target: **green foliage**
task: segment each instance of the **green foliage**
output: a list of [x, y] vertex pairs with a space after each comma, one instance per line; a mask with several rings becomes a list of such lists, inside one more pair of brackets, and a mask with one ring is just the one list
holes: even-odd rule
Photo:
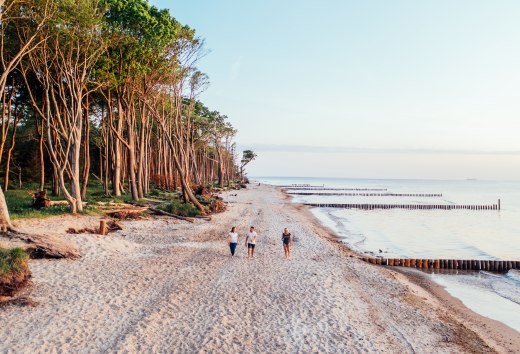
[[163, 210], [173, 214], [187, 217], [191, 217], [195, 216], [200, 215], [200, 211], [195, 207], [191, 204], [187, 203], [184, 203], [179, 200], [173, 200], [172, 202], [164, 205], [160, 208]]
[[23, 270], [24, 266], [29, 258], [28, 254], [22, 249], [18, 247], [12, 249], [8, 249], [0, 248], [0, 276], [10, 272], [19, 272]]
[[255, 159], [258, 156], [251, 150], [244, 150], [243, 152], [243, 156], [241, 160], [242, 166], [244, 166]]

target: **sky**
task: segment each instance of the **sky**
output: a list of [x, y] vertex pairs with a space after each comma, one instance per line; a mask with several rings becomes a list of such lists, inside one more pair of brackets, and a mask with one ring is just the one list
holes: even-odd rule
[[210, 76], [211, 85], [199, 98], [209, 107], [227, 115], [238, 132], [236, 139], [239, 150], [252, 148], [259, 157], [246, 168], [250, 176], [298, 176], [372, 178], [418, 178], [451, 179], [475, 178], [505, 180], [520, 179], [520, 0], [439, 0], [435, 1], [395, 0], [270, 0], [254, 1], [232, 0], [151, 0], [151, 4], [161, 8], [169, 8], [174, 17], [193, 28], [204, 41], [207, 53], [200, 61], [199, 68]]

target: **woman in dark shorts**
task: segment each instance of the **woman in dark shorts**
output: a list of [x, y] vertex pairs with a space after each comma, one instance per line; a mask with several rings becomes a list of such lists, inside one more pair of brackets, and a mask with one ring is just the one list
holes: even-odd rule
[[284, 228], [284, 230], [282, 234], [282, 238], [284, 251], [286, 258], [290, 258], [290, 251], [292, 244], [292, 239], [291, 232], [290, 234], [288, 228]]

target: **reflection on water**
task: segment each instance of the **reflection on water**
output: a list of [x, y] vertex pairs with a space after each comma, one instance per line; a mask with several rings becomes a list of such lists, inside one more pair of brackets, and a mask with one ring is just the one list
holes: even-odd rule
[[[412, 258], [480, 259], [520, 260], [520, 186], [520, 182], [466, 181], [388, 180], [289, 178], [257, 178], [260, 182], [282, 185], [297, 183], [349, 188], [386, 188], [389, 193], [443, 193], [442, 197], [380, 197], [317, 195], [294, 196], [294, 201], [300, 203], [358, 203], [389, 204], [493, 204], [501, 198], [502, 211], [440, 210], [372, 210], [313, 208], [312, 213], [326, 226], [334, 230], [351, 247], [359, 251], [391, 258], [405, 257]], [[513, 270], [505, 275], [477, 272], [456, 275], [445, 273], [432, 275], [434, 280], [446, 287], [447, 291], [460, 299], [466, 306], [483, 315], [503, 322], [520, 332], [520, 275]]]

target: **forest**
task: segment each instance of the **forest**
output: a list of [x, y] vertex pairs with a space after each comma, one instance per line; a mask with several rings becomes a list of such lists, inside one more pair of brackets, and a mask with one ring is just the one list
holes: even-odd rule
[[205, 208], [193, 190], [202, 186], [214, 185], [222, 187], [243, 177], [243, 166], [257, 156], [249, 150], [238, 156], [234, 141], [236, 131], [225, 115], [206, 106], [198, 99], [209, 83], [208, 76], [196, 67], [206, 52], [203, 39], [191, 28], [178, 22], [167, 9], [158, 9], [144, 0], [0, 0], [1, 61], [0, 92], [1, 123], [0, 130], [0, 224], [3, 231], [10, 230], [11, 225], [4, 192], [13, 189], [22, 189], [30, 183], [34, 191], [49, 190], [50, 194], [65, 199], [72, 213], [82, 212], [88, 196], [88, 185], [97, 184], [105, 196], [128, 195], [134, 202], [146, 196], [155, 188], [166, 191], [178, 191], [182, 199], [204, 213]]

